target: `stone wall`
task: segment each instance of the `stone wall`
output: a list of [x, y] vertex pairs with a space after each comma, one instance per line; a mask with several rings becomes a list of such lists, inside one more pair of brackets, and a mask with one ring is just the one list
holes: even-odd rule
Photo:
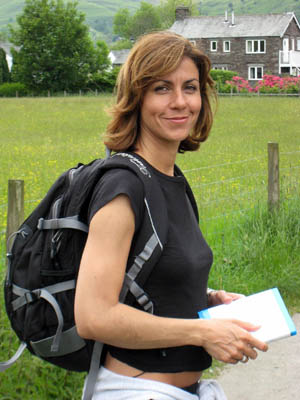
[[[236, 71], [241, 76], [246, 79], [248, 79], [248, 70], [249, 66], [263, 66], [263, 70], [264, 74], [268, 73], [277, 75], [279, 72], [279, 52], [282, 48], [282, 40], [278, 37], [263, 37], [258, 40], [265, 40], [265, 53], [258, 53], [246, 54], [246, 40], [256, 40], [259, 38], [252, 37], [247, 38], [216, 38], [196, 40], [197, 46], [209, 56], [213, 67], [225, 67], [229, 70]], [[223, 41], [230, 41], [230, 52], [224, 52], [223, 45]], [[211, 51], [211, 41], [217, 41], [217, 51]]]

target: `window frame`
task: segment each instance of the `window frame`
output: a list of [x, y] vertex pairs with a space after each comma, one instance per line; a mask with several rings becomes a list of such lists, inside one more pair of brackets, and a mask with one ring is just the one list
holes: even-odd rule
[[[248, 68], [248, 80], [254, 81], [255, 80], [261, 80], [263, 79], [264, 71], [264, 66], [262, 65], [249, 65]], [[259, 68], [261, 71], [260, 73], [262, 77], [258, 78], [258, 72]], [[253, 71], [254, 69], [254, 77], [251, 76], [251, 70]]]
[[[217, 52], [218, 45], [218, 41], [216, 40], [211, 40], [210, 43], [210, 51], [213, 52]], [[215, 48], [212, 47], [214, 47], [213, 44], [215, 44]]]
[[[227, 53], [231, 52], [231, 44], [230, 40], [224, 40], [223, 43], [223, 52], [226, 52]], [[226, 43], [228, 43], [228, 50], [226, 50]]]
[[213, 70], [219, 70], [228, 71], [229, 69], [228, 65], [222, 64], [224, 65], [218, 64], [213, 64], [212, 67]]
[[[265, 54], [266, 52], [266, 40], [264, 39], [246, 39], [246, 54]], [[262, 45], [263, 42], [263, 51], [261, 51]]]

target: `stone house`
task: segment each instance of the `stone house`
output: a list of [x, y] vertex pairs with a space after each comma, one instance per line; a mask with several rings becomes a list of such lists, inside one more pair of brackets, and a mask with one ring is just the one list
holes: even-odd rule
[[5, 52], [6, 53], [6, 57], [9, 69], [11, 70], [12, 64], [12, 56], [10, 50], [11, 50], [11, 46], [10, 44], [6, 42], [1, 42], [0, 40], [0, 48], [2, 48]]
[[224, 16], [207, 16], [191, 17], [188, 7], [178, 7], [176, 11], [176, 20], [169, 30], [187, 38], [206, 53], [212, 62], [212, 68], [236, 71], [242, 77], [251, 81], [261, 80], [264, 74], [271, 74], [278, 75], [287, 74], [300, 77], [300, 25], [294, 13], [290, 12], [279, 14], [249, 15], [235, 16], [233, 12], [229, 17], [226, 11]]
[[110, 51], [108, 56], [111, 62], [112, 67], [117, 67], [122, 66], [125, 62], [127, 58], [130, 51], [130, 49], [125, 49], [121, 50], [112, 50]]

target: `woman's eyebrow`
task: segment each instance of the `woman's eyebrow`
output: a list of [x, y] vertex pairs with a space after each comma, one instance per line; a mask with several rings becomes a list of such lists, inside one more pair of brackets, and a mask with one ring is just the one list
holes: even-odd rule
[[[169, 80], [162, 79], [158, 79], [153, 83], [163, 82], [168, 84], [172, 84], [173, 82]], [[190, 83], [194, 81], [198, 82], [199, 84], [199, 79], [195, 78], [193, 78], [188, 80], [187, 80], [183, 83]]]

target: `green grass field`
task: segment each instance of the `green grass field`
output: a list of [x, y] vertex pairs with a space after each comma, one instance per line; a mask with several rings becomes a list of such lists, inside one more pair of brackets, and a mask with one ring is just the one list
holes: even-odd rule
[[[199, 207], [201, 228], [214, 251], [215, 259], [210, 278], [210, 286], [249, 293], [278, 285], [291, 311], [300, 311], [300, 280], [299, 275], [300, 251], [300, 102], [300, 98], [235, 97], [220, 99], [213, 129], [209, 138], [201, 147], [200, 151], [178, 156], [178, 164], [184, 171], [194, 191]], [[112, 96], [97, 97], [81, 97], [26, 99], [0, 99], [0, 141], [1, 163], [0, 186], [0, 281], [4, 279], [5, 253], [5, 237], [8, 179], [23, 179], [25, 183], [25, 210], [26, 216], [44, 195], [51, 184], [60, 173], [80, 162], [86, 162], [105, 155], [101, 138], [109, 117], [108, 110], [112, 102]], [[26, 354], [14, 367], [0, 376], [0, 398], [18, 400], [79, 399], [83, 376], [63, 371]], [[271, 214], [267, 211], [267, 142], [278, 142], [280, 150], [281, 205], [279, 213]], [[0, 308], [0, 362], [8, 358], [18, 346], [10, 331], [1, 295]]]

